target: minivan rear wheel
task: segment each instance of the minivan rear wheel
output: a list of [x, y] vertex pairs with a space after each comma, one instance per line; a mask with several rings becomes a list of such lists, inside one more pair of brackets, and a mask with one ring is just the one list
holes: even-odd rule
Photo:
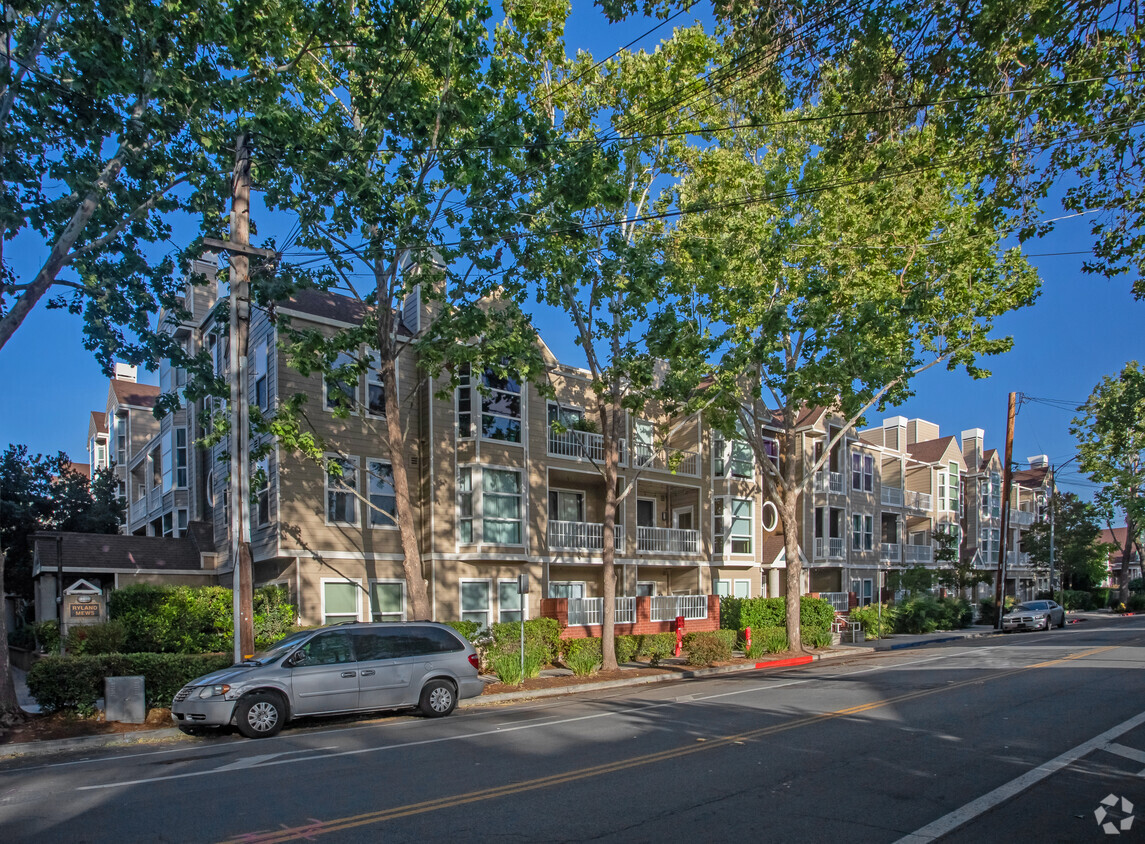
[[443, 680], [433, 680], [423, 687], [419, 702], [419, 709], [425, 717], [441, 717], [449, 715], [455, 708], [457, 703], [456, 691], [450, 682]]
[[236, 722], [239, 732], [247, 738], [262, 738], [275, 736], [284, 726], [286, 715], [285, 706], [278, 695], [267, 692], [257, 692], [240, 698], [236, 715]]

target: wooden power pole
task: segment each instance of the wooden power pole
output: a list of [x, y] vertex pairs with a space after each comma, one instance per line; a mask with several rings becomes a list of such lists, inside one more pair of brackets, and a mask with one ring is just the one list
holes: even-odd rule
[[1002, 617], [1004, 613], [1004, 583], [1006, 571], [1006, 560], [1009, 525], [1009, 504], [1012, 480], [1012, 458], [1016, 411], [1017, 394], [1012, 391], [1009, 395], [1003, 469], [1001, 523], [1001, 536], [995, 588], [996, 629], [1000, 630], [1002, 626]]

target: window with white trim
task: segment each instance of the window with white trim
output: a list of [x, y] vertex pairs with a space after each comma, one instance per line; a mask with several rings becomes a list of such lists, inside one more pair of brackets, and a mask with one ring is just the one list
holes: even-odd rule
[[778, 469], [779, 463], [779, 451], [777, 439], [771, 437], [763, 436], [761, 440], [762, 448], [764, 453], [773, 465]]
[[753, 506], [754, 502], [750, 499], [732, 498], [730, 504], [730, 518], [728, 535], [731, 543], [731, 553], [736, 554], [751, 554], [753, 546]]
[[164, 493], [172, 489], [174, 477], [173, 448], [173, 431], [169, 429], [161, 434], [161, 453], [160, 457], [161, 477], [161, 486]]
[[585, 597], [585, 582], [557, 581], [550, 581], [548, 589], [548, 598], [558, 598], [579, 599]]
[[403, 581], [393, 580], [375, 580], [370, 582], [370, 602], [371, 620], [379, 622], [396, 622], [405, 620], [405, 585]]
[[488, 367], [483, 371], [482, 380], [483, 388], [480, 392], [481, 410], [481, 438], [503, 442], [520, 443], [522, 434], [521, 395], [521, 386], [515, 375], [507, 372], [501, 374]]
[[725, 579], [721, 579], [715, 581], [715, 594], [722, 598], [731, 597], [731, 580]]
[[501, 470], [484, 467], [482, 471], [482, 539], [483, 543], [514, 545], [522, 544], [521, 506], [521, 472], [514, 470]]
[[852, 489], [858, 491], [873, 492], [873, 456], [857, 450], [852, 452]]
[[653, 460], [654, 452], [653, 439], [654, 435], [652, 423], [646, 420], [636, 418], [633, 425], [633, 454], [636, 465], [645, 466]]
[[326, 625], [359, 620], [359, 591], [358, 584], [352, 581], [323, 581], [322, 586], [323, 610], [323, 624]]
[[267, 410], [269, 406], [268, 385], [268, 349], [270, 341], [270, 336], [256, 344], [253, 353], [252, 370], [251, 379], [253, 383], [255, 398], [255, 405], [262, 410]]
[[179, 427], [174, 429], [174, 479], [176, 487], [181, 489], [188, 487], [188, 457], [187, 428]]
[[750, 598], [750, 581], [746, 579], [734, 579], [733, 597], [738, 598]]
[[522, 596], [518, 591], [518, 581], [514, 580], [499, 580], [498, 587], [499, 622], [521, 621], [522, 617]]
[[1001, 514], [1001, 479], [999, 473], [990, 473], [990, 495], [989, 504], [991, 516], [998, 518]]
[[778, 510], [775, 504], [771, 501], [765, 501], [762, 506], [762, 526], [764, 531], [769, 533], [775, 530], [778, 526], [779, 519]]
[[960, 474], [958, 464], [954, 462], [949, 463], [948, 486], [948, 508], [950, 511], [957, 512], [959, 508], [959, 496]]
[[473, 530], [474, 513], [472, 477], [472, 467], [459, 467], [457, 490], [458, 508], [458, 543], [463, 544], [472, 544], [475, 540]]
[[868, 551], [873, 550], [873, 516], [854, 513], [852, 517], [852, 550], [859, 551]]
[[358, 378], [356, 372], [348, 370], [357, 362], [351, 354], [343, 352], [338, 355], [333, 369], [324, 376], [325, 407], [329, 410], [334, 411], [345, 409], [351, 413], [355, 411], [358, 397]]
[[255, 509], [256, 525], [261, 526], [268, 525], [270, 520], [270, 479], [269, 458], [264, 456], [257, 461], [253, 480], [256, 493], [256, 505]]
[[380, 353], [372, 351], [370, 357], [370, 365], [366, 375], [367, 402], [366, 411], [369, 416], [380, 418], [385, 418], [385, 388], [380, 369]]
[[489, 627], [490, 607], [490, 583], [486, 580], [461, 580], [460, 585], [460, 593], [461, 615], [462, 620], [477, 622], [483, 629]]
[[471, 368], [469, 364], [465, 364], [458, 370], [457, 404], [458, 432], [458, 439], [472, 439], [475, 435], [472, 417], [472, 397]]
[[373, 528], [396, 528], [396, 498], [392, 465], [391, 461], [369, 460], [367, 464], [367, 481], [368, 499], [371, 505], [369, 509], [369, 525]]
[[947, 473], [944, 471], [938, 471], [938, 482], [937, 497], [938, 503], [937, 510], [944, 511], [948, 508], [946, 507], [947, 495]]
[[725, 526], [724, 522], [725, 508], [725, 499], [722, 497], [718, 497], [713, 500], [713, 552], [716, 554], [723, 554], [724, 550], [724, 546]]
[[328, 467], [341, 467], [340, 475], [326, 472], [326, 520], [328, 524], [347, 524], [354, 525], [358, 524], [357, 507], [357, 500], [354, 494], [358, 489], [358, 461], [356, 457], [344, 458], [333, 455], [327, 455]]

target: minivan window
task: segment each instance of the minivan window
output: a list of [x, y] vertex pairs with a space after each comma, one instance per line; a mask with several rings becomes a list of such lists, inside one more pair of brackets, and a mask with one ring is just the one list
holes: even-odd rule
[[295, 666], [310, 666], [348, 663], [353, 661], [350, 639], [344, 631], [321, 633], [310, 640], [300, 649], [303, 654], [304, 658], [295, 662]]
[[353, 629], [354, 647], [358, 660], [363, 661], [392, 658], [399, 655], [396, 639], [399, 630], [388, 630], [384, 628]]
[[399, 655], [406, 656], [418, 656], [427, 654], [452, 652], [464, 649], [462, 643], [448, 631], [432, 627], [416, 628], [406, 627], [401, 629], [397, 637]]

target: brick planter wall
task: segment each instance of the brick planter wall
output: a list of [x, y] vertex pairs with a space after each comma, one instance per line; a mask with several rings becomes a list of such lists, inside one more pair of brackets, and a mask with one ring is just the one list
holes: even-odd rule
[[[541, 599], [540, 617], [555, 618], [562, 627], [560, 637], [566, 639], [600, 637], [602, 633], [602, 625], [580, 625], [570, 626], [568, 622], [568, 599], [562, 598]], [[640, 635], [675, 632], [675, 620], [651, 622], [651, 597], [641, 596], [636, 598], [636, 623], [618, 623], [614, 625], [615, 635]], [[713, 631], [719, 629], [720, 599], [718, 595], [708, 595], [708, 617], [704, 619], [689, 619], [685, 621], [685, 632]]]

